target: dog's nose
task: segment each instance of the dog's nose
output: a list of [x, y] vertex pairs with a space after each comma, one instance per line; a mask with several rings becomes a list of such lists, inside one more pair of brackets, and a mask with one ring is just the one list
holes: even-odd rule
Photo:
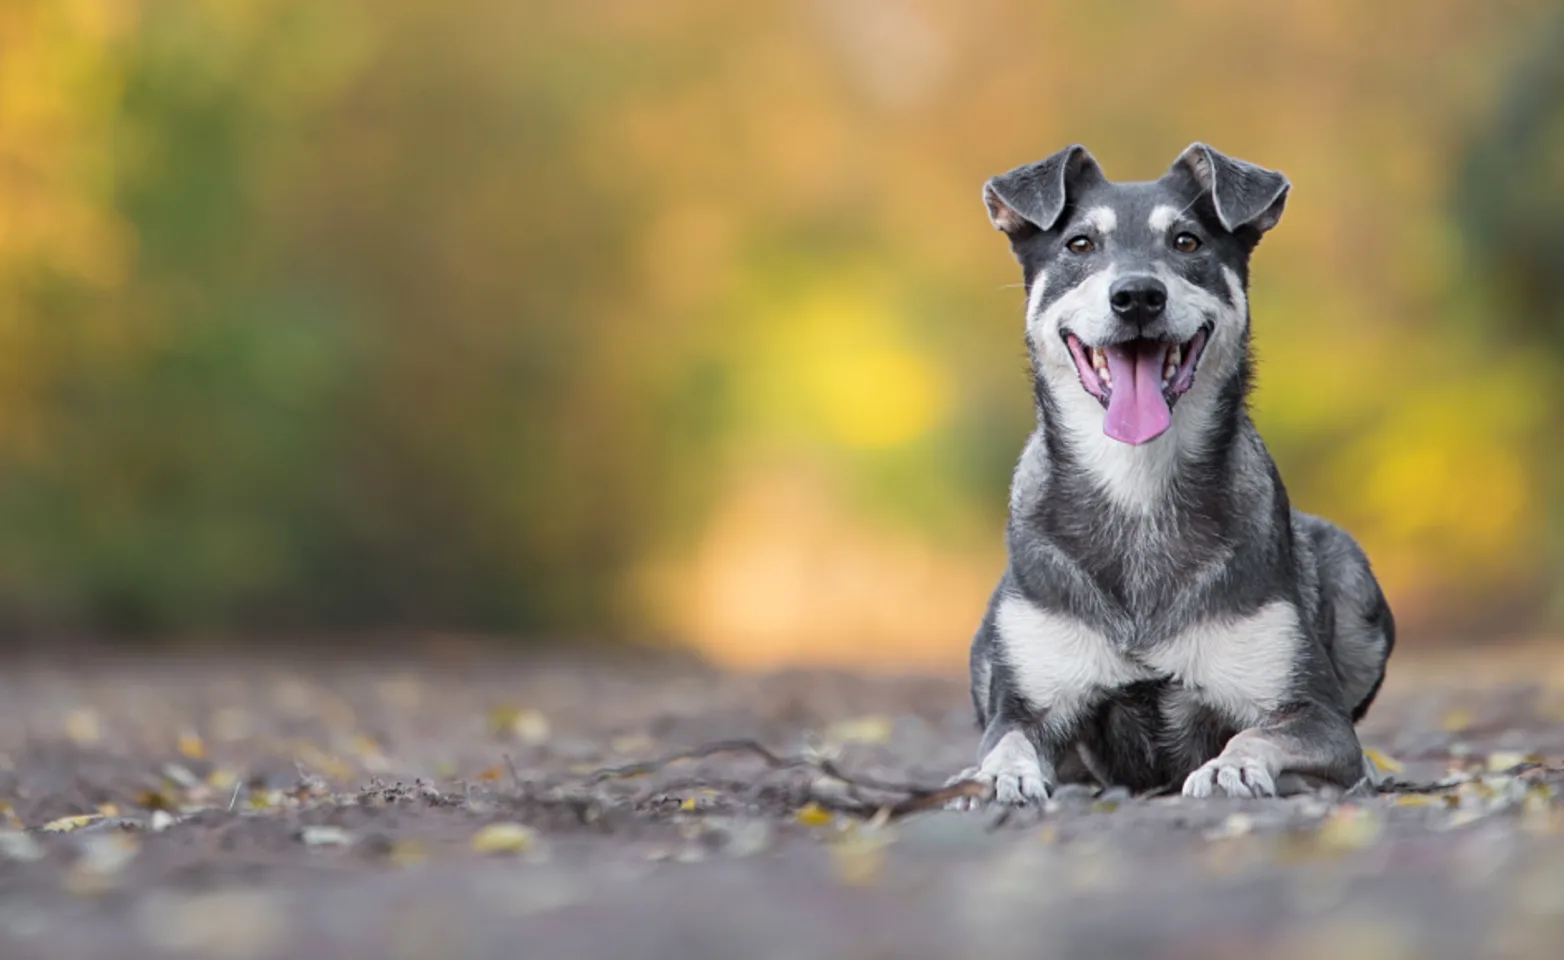
[[1167, 292], [1165, 285], [1155, 277], [1144, 275], [1133, 275], [1120, 278], [1113, 283], [1110, 289], [1110, 304], [1115, 314], [1124, 321], [1142, 325], [1160, 316], [1166, 306]]

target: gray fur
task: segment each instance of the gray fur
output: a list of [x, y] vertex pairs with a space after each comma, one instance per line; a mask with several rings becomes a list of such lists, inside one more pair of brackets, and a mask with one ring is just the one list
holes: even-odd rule
[[[1349, 535], [1323, 520], [1295, 511], [1246, 407], [1251, 380], [1247, 291], [1250, 254], [1280, 218], [1289, 190], [1287, 178], [1195, 143], [1154, 183], [1111, 183], [1078, 145], [990, 181], [984, 191], [991, 218], [1008, 235], [1028, 290], [1027, 340], [1032, 359], [1037, 426], [1015, 471], [1010, 498], [1009, 561], [971, 646], [972, 698], [983, 734], [978, 766], [964, 774], [1007, 784], [1002, 800], [1033, 803], [1038, 791], [1015, 785], [1088, 778], [1140, 790], [1182, 786], [1186, 795], [1268, 795], [1320, 783], [1349, 787], [1363, 775], [1365, 761], [1353, 727], [1377, 694], [1394, 638], [1393, 618], [1366, 559]], [[1167, 394], [1173, 422], [1166, 432], [1136, 446], [1103, 437], [1104, 415], [1068, 345], [1071, 337], [1091, 347], [1142, 341], [1182, 343], [1199, 357], [1188, 392]], [[1166, 313], [1130, 324], [1107, 308], [1105, 281], [1128, 275], [1160, 277], [1169, 287]], [[1201, 241], [1193, 254], [1175, 249], [1180, 232]], [[1020, 730], [1036, 749], [1036, 765], [1012, 737]], [[1083, 234], [1092, 241], [1089, 253], [1071, 252], [1070, 241]]]

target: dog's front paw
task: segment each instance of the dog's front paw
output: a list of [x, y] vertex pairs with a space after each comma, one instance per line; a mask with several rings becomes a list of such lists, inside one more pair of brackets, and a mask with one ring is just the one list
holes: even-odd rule
[[1221, 755], [1203, 765], [1186, 778], [1182, 791], [1184, 796], [1198, 798], [1218, 796], [1249, 798], [1273, 797], [1277, 795], [1276, 783], [1271, 771], [1263, 762], [1251, 757]]
[[1053, 791], [1053, 782], [1033, 757], [1012, 754], [996, 757], [992, 752], [980, 766], [966, 770], [951, 779], [946, 785], [953, 785], [967, 780], [987, 786], [987, 795], [978, 797], [959, 797], [947, 803], [947, 809], [964, 810], [975, 809], [987, 802], [1015, 806], [1040, 805], [1049, 799]]

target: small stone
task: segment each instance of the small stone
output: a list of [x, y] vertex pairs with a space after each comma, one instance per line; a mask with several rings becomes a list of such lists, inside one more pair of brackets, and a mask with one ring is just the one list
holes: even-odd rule
[[349, 832], [338, 827], [322, 825], [304, 827], [300, 832], [299, 839], [308, 847], [347, 846], [352, 844], [353, 838]]
[[45, 858], [46, 852], [40, 843], [26, 832], [15, 830], [0, 830], [0, 859], [24, 863], [35, 862]]

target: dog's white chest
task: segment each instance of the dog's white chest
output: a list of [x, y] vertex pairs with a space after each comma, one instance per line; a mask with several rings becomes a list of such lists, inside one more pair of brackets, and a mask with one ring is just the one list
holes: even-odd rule
[[1293, 604], [1277, 600], [1248, 616], [1207, 620], [1133, 658], [1120, 653], [1106, 637], [1074, 618], [1045, 610], [1014, 596], [1003, 599], [996, 613], [996, 626], [1018, 690], [1035, 709], [1071, 713], [1101, 698], [1104, 693], [1142, 680], [1169, 679], [1191, 692], [1199, 700], [1245, 724], [1251, 724], [1279, 706], [1290, 684], [1299, 638], [1299, 620]]

